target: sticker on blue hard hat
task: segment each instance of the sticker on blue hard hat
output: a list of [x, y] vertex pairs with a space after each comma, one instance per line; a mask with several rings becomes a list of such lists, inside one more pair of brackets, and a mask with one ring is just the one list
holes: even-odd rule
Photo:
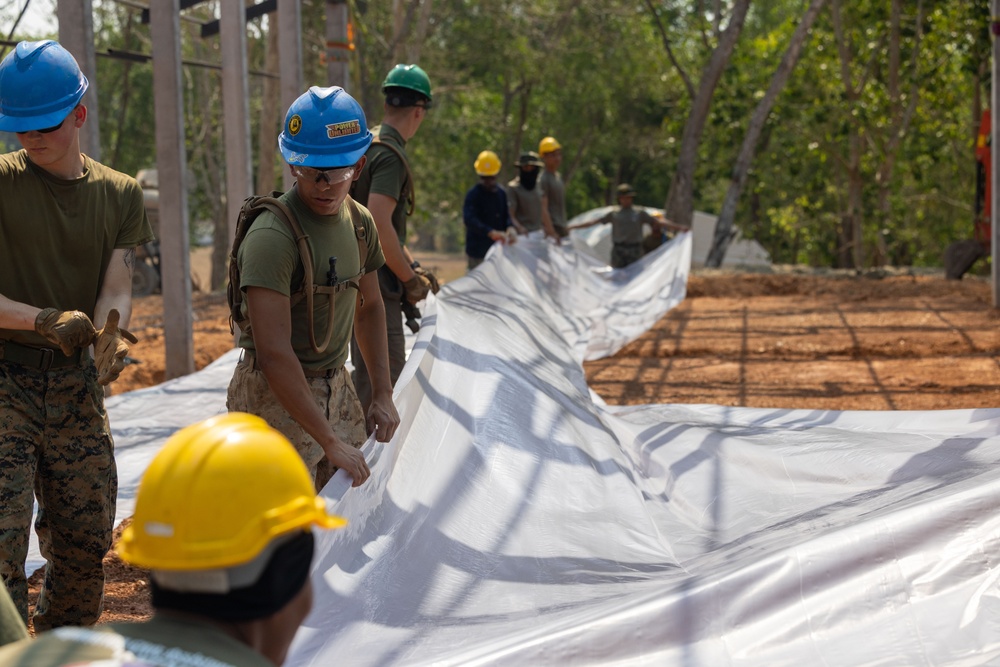
[[297, 113], [290, 118], [288, 125], [288, 130], [289, 134], [293, 136], [297, 134], [301, 129], [302, 125], [302, 121], [301, 117]]
[[308, 154], [290, 152], [290, 153], [287, 159], [287, 163], [302, 163], [309, 157]]
[[333, 139], [340, 137], [357, 134], [361, 134], [361, 128], [359, 120], [351, 120], [344, 122], [326, 125], [328, 138]]

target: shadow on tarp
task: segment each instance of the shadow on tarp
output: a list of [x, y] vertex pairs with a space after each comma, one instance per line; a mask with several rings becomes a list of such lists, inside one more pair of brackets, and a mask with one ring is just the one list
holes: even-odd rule
[[432, 331], [422, 332], [396, 394], [403, 421], [399, 437], [385, 447], [367, 485], [344, 494], [336, 509], [352, 521], [348, 528], [321, 536], [316, 566], [316, 606], [293, 646], [290, 665], [649, 664], [653, 665], [802, 664], [822, 655], [823, 664], [964, 664], [972, 650], [987, 664], [998, 655], [996, 569], [984, 555], [995, 549], [1000, 531], [999, 412], [891, 413], [736, 409], [717, 406], [604, 406], [592, 401], [581, 366], [596, 325], [590, 314], [607, 312], [605, 347], [621, 343], [614, 328], [677, 289], [645, 290], [649, 298], [606, 290], [612, 273], [566, 259], [564, 250], [539, 245], [495, 251], [484, 265], [438, 295]]

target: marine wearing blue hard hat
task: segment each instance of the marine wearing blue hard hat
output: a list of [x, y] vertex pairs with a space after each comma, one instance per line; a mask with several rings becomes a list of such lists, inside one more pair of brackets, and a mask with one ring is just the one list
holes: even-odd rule
[[0, 63], [0, 130], [11, 132], [25, 132], [52, 127], [61, 123], [78, 104], [89, 87], [89, 81], [81, 71], [75, 59], [64, 47], [51, 39], [37, 42], [22, 41]]
[[325, 168], [347, 167], [355, 164], [365, 153], [373, 139], [362, 108], [343, 88], [334, 86], [325, 88], [313, 86], [293, 102], [286, 114], [283, 130], [279, 137], [279, 147], [283, 157], [288, 164], [308, 167]]

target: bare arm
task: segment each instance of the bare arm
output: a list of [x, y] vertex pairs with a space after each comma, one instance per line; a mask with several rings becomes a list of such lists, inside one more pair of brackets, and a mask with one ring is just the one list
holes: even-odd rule
[[34, 330], [35, 321], [41, 309], [33, 306], [12, 300], [0, 294], [0, 328], [12, 330]]
[[392, 215], [398, 201], [384, 194], [370, 193], [367, 207], [373, 216], [381, 243], [387, 266], [401, 282], [405, 282], [413, 278], [416, 274], [410, 266], [413, 260], [409, 252], [402, 244], [392, 224]]
[[291, 310], [289, 297], [270, 289], [259, 287], [249, 287], [246, 296], [249, 317], [254, 336], [257, 361], [272, 391], [281, 405], [289, 414], [323, 449], [332, 464], [347, 471], [353, 479], [353, 486], [359, 486], [367, 479], [370, 473], [362, 453], [336, 436], [325, 416], [316, 404], [309, 386], [291, 344]]
[[598, 224], [607, 223], [612, 221], [611, 214], [609, 213], [599, 218], [588, 222], [578, 223], [567, 227], [567, 229], [571, 230], [588, 228]]
[[[112, 254], [109, 264], [105, 272], [101, 290], [96, 303], [93, 321], [99, 322], [103, 325], [107, 318], [108, 312], [113, 308], [118, 308], [120, 315], [120, 327], [126, 328], [131, 315], [131, 306], [132, 272], [135, 260], [135, 249], [115, 249]], [[12, 300], [0, 294], [0, 328], [15, 330], [34, 330], [37, 315], [43, 309]]]
[[136, 252], [134, 248], [128, 249], [115, 249], [112, 253], [110, 262], [105, 272], [101, 290], [96, 303], [93, 321], [98, 328], [104, 327], [110, 309], [117, 309], [120, 315], [119, 328], [127, 328], [130, 320], [132, 307], [132, 279]]
[[391, 439], [399, 424], [400, 418], [392, 400], [392, 388], [386, 331], [385, 313], [376, 273], [367, 273], [360, 279], [360, 291], [355, 316], [355, 336], [370, 377], [373, 389], [372, 398], [366, 417], [366, 426], [368, 433], [375, 432], [377, 441], [385, 442]]
[[556, 231], [548, 210], [548, 195], [543, 195], [541, 199], [542, 201], [542, 224], [545, 235], [556, 240], [558, 244], [562, 241]]

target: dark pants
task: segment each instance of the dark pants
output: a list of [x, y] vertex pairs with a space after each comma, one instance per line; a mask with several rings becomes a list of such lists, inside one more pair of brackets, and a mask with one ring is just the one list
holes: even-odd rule
[[[387, 267], [381, 267], [378, 273], [380, 290], [386, 315], [386, 324], [391, 382], [394, 386], [406, 362], [405, 339], [403, 328], [402, 301], [405, 297], [402, 284]], [[351, 344], [351, 358], [354, 368], [352, 379], [365, 415], [372, 401], [373, 387], [356, 338], [352, 337]]]
[[641, 243], [631, 244], [623, 244], [617, 243], [613, 246], [611, 258], [611, 266], [614, 268], [622, 268], [640, 259], [643, 255], [643, 248]]

